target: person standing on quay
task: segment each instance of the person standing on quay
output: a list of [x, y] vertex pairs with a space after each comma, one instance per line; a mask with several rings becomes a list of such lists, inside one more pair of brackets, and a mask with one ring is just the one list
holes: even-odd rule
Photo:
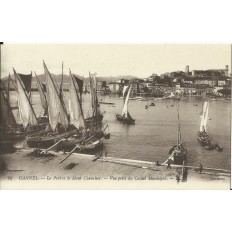
[[171, 162], [169, 158], [168, 160], [168, 164], [167, 169], [171, 169]]
[[199, 173], [201, 174], [203, 169], [202, 163], [201, 165], [200, 163]]

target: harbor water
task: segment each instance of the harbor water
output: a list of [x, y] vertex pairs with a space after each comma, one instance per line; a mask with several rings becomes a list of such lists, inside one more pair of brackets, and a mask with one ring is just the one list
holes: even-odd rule
[[[125, 125], [116, 120], [115, 113], [121, 113], [123, 105], [123, 101], [116, 95], [99, 95], [99, 101], [114, 103], [114, 105], [100, 104], [101, 111], [104, 111], [103, 123], [109, 126], [109, 130], [111, 134], [111, 138], [104, 141], [104, 146], [109, 156], [157, 162], [157, 160], [161, 163], [167, 159], [169, 150], [172, 146], [177, 144], [177, 132], [178, 126], [176, 100], [168, 99], [154, 99], [146, 101], [130, 100], [128, 106], [131, 116], [136, 120], [134, 125]], [[199, 166], [200, 162], [203, 166], [214, 168], [230, 169], [230, 110], [231, 102], [223, 99], [215, 100], [199, 97], [189, 96], [181, 98], [179, 108], [182, 142], [186, 145], [188, 150], [187, 163], [189, 165]], [[212, 143], [221, 145], [223, 148], [223, 153], [216, 150], [205, 150], [199, 143], [197, 139], [197, 134], [199, 130], [200, 122], [200, 116], [202, 109], [202, 105], [205, 100], [209, 100], [209, 118], [207, 126], [207, 132], [212, 139]], [[42, 109], [38, 92], [32, 92], [32, 103], [37, 115], [41, 114]], [[90, 104], [90, 98], [89, 94], [83, 94], [83, 109], [85, 115], [91, 115]], [[11, 92], [11, 106], [17, 105], [15, 92]], [[147, 110], [144, 107], [154, 101], [155, 106], [149, 106]], [[68, 92], [65, 92], [65, 99], [66, 105], [69, 96]], [[18, 117], [18, 112], [16, 108], [13, 113]]]

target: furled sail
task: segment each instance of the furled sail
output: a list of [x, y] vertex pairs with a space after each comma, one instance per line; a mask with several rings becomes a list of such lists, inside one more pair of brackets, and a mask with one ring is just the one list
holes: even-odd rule
[[19, 112], [20, 118], [24, 128], [26, 128], [29, 124], [30, 126], [34, 126], [38, 125], [37, 119], [34, 111], [31, 104], [28, 96], [24, 90], [24, 87], [20, 77], [19, 76], [14, 69], [14, 74], [16, 79], [18, 91], [18, 102]]
[[130, 86], [125, 100], [122, 112], [122, 116], [127, 117], [128, 117], [128, 102], [131, 89], [131, 86]]
[[43, 62], [45, 74], [46, 81], [47, 87], [47, 98], [48, 106], [49, 122], [52, 130], [55, 131], [59, 123], [61, 125], [66, 129], [68, 127], [69, 123], [67, 114], [62, 101], [61, 101], [57, 87], [54, 82], [47, 68], [45, 63]]
[[36, 76], [36, 72], [35, 75], [37, 78], [37, 86], [40, 96], [41, 104], [45, 111], [46, 112], [48, 108], [48, 105], [45, 92], [46, 91], [45, 87], [47, 87], [42, 83], [41, 83], [37, 75]]
[[69, 90], [70, 98], [69, 102], [70, 118], [70, 124], [74, 125], [77, 129], [80, 129], [85, 128], [85, 125], [83, 113], [81, 106], [81, 104], [78, 92], [77, 93], [77, 88], [75, 84], [75, 76], [71, 74], [71, 70], [70, 72], [70, 86]]

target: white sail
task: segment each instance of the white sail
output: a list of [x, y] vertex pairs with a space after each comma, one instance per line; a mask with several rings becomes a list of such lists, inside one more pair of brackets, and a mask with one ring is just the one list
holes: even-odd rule
[[204, 127], [206, 126], [205, 122], [207, 107], [207, 102], [204, 102], [202, 116], [201, 116], [200, 131], [201, 132], [207, 129]]
[[33, 126], [39, 125], [38, 124], [37, 119], [34, 111], [31, 105], [28, 95], [25, 93], [22, 81], [21, 80], [17, 73], [16, 73], [14, 69], [14, 74], [17, 82], [18, 94], [18, 102], [20, 119], [23, 126], [25, 129], [28, 125]]
[[57, 87], [52, 78], [44, 62], [44, 68], [46, 81], [47, 87], [47, 96], [48, 108], [49, 122], [52, 130], [55, 131], [57, 127], [58, 124], [62, 125], [65, 128], [67, 128], [69, 124], [68, 118], [63, 103], [60, 98]]
[[122, 116], [128, 117], [128, 103], [131, 87], [130, 85], [129, 90], [126, 97], [123, 108], [122, 112]]
[[206, 102], [206, 107], [204, 121], [203, 126], [204, 124], [204, 129], [206, 132], [207, 126], [208, 116], [209, 106], [209, 102]]
[[70, 118], [70, 123], [76, 127], [78, 129], [85, 128], [84, 118], [79, 97], [75, 84], [74, 79], [70, 71], [70, 86], [69, 90], [70, 98], [69, 102]]
[[124, 86], [123, 89], [123, 98], [125, 101], [125, 96], [126, 90], [127, 90], [129, 86]]

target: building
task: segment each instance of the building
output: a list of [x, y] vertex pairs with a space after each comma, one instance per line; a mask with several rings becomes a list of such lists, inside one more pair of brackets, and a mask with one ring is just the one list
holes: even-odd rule
[[225, 86], [227, 81], [227, 79], [225, 78], [220, 78], [222, 79], [218, 79], [217, 85], [220, 86]]
[[97, 91], [101, 91], [105, 90], [106, 86], [106, 81], [97, 81]]
[[225, 67], [225, 69], [217, 69], [201, 70], [192, 70], [192, 76], [195, 77], [205, 77], [220, 76], [225, 76], [223, 77], [229, 76], [229, 69], [227, 64]]
[[112, 83], [109, 83], [109, 90], [112, 92], [110, 93], [116, 94], [117, 92], [117, 87], [118, 83], [114, 82], [110, 82]]
[[195, 85], [203, 85], [216, 86], [217, 84], [217, 80], [209, 78], [195, 78], [193, 81]]

